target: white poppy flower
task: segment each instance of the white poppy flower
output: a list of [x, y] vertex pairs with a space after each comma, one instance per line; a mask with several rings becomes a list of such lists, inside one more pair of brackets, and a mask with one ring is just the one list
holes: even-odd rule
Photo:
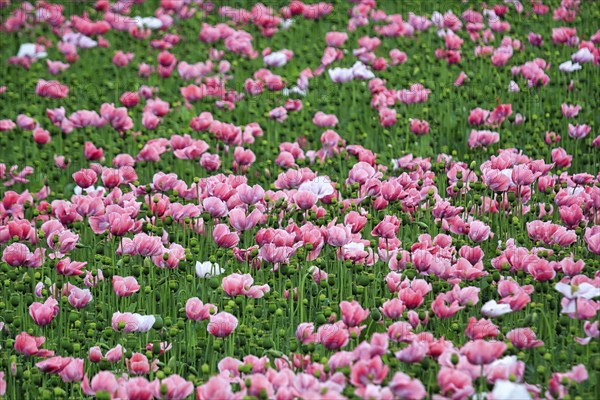
[[519, 86], [518, 85], [515, 81], [511, 80], [508, 87], [508, 91], [511, 92], [519, 92], [520, 90]]
[[133, 18], [138, 26], [138, 27], [143, 28], [145, 27], [151, 29], [160, 29], [163, 25], [162, 21], [160, 19], [153, 17], [143, 17], [137, 16]]
[[559, 68], [561, 72], [571, 72], [575, 71], [580, 70], [582, 69], [581, 65], [577, 63], [574, 63], [570, 60], [559, 65]]
[[588, 283], [584, 282], [577, 286], [573, 285], [573, 286], [560, 282], [555, 285], [555, 289], [562, 294], [565, 298], [569, 300], [567, 304], [562, 308], [562, 313], [572, 313], [576, 312], [576, 302], [578, 298], [590, 299], [600, 296], [600, 289], [599, 289]]
[[36, 44], [30, 43], [23, 43], [25, 44], [21, 44], [18, 53], [17, 52], [17, 57], [28, 57], [38, 59], [47, 57], [47, 53], [45, 52], [39, 52], [36, 50], [37, 48]]
[[590, 51], [588, 48], [582, 48], [579, 50], [571, 56], [571, 60], [574, 62], [579, 63], [586, 63], [591, 62], [594, 60], [594, 56]]
[[321, 176], [309, 181], [305, 182], [301, 184], [298, 190], [302, 190], [311, 192], [315, 194], [320, 199], [331, 195], [334, 193], [334, 189], [331, 184], [329, 178], [325, 176]]
[[137, 326], [136, 332], [143, 332], [141, 333], [147, 332], [152, 328], [155, 323], [156, 319], [153, 315], [144, 316], [136, 313], [137, 314], [134, 314], [138, 322], [138, 328]]
[[209, 261], [204, 262], [196, 261], [196, 273], [198, 277], [203, 278], [209, 278], [215, 276], [221, 275], [224, 271], [224, 269], [220, 267], [217, 263], [214, 264]]
[[328, 70], [329, 75], [332, 81], [336, 83], [345, 83], [350, 81], [354, 78], [353, 69], [347, 68], [341, 68], [337, 67], [339, 68], [335, 68]]
[[288, 29], [293, 25], [295, 21], [292, 19], [286, 19], [281, 21], [281, 25], [283, 29]]
[[482, 306], [481, 311], [482, 314], [487, 317], [497, 317], [506, 314], [513, 312], [509, 304], [499, 304], [494, 300], [490, 300]]
[[273, 52], [268, 55], [264, 56], [263, 59], [264, 63], [269, 67], [279, 67], [283, 66], [288, 62], [286, 54], [282, 51], [276, 51], [278, 52]]
[[98, 45], [97, 41], [96, 41], [91, 38], [80, 33], [71, 33], [73, 32], [65, 34], [62, 38], [62, 42], [72, 44], [80, 48], [85, 49], [96, 47]]
[[528, 400], [532, 399], [531, 395], [530, 395], [525, 386], [526, 385], [511, 382], [507, 380], [496, 380], [492, 394], [492, 398], [495, 400], [511, 400], [515, 399], [524, 400]]
[[367, 66], [360, 62], [357, 62], [353, 65], [352, 69], [353, 77], [358, 79], [365, 80], [371, 79], [375, 77], [374, 73], [370, 70], [367, 67]]
[[350, 242], [343, 246], [344, 250], [349, 251], [364, 251], [365, 246], [363, 243], [357, 242]]
[[89, 195], [97, 195], [101, 196], [102, 195], [106, 192], [105, 188], [101, 186], [96, 186], [98, 187], [91, 186], [85, 189], [83, 189], [77, 185], [76, 185], [74, 189], [74, 194], [77, 195], [82, 195], [83, 191], [84, 191]]

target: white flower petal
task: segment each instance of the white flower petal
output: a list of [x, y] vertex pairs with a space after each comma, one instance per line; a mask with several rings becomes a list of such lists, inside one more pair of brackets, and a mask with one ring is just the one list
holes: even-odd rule
[[146, 27], [150, 29], [159, 29], [163, 26], [163, 22], [159, 19], [154, 17], [146, 17], [141, 19], [141, 23]]
[[581, 65], [577, 63], [574, 63], [570, 60], [559, 65], [559, 68], [561, 72], [571, 72], [575, 71], [580, 70], [582, 69]]
[[335, 192], [333, 188], [328, 177], [324, 176], [320, 176], [310, 181], [305, 182], [301, 184], [298, 190], [303, 190], [311, 192], [315, 194], [320, 199], [331, 195]]
[[510, 305], [506, 304], [499, 304], [494, 300], [490, 300], [482, 306], [481, 311], [482, 314], [488, 317], [497, 317], [512, 312]]
[[594, 60], [594, 56], [590, 51], [589, 49], [584, 47], [584, 48], [579, 49], [576, 53], [573, 54], [571, 58], [573, 62], [580, 63], [586, 63], [591, 62]]
[[138, 321], [138, 328], [137, 326], [136, 332], [143, 332], [141, 333], [147, 332], [152, 328], [156, 320], [156, 318], [152, 315], [147, 316], [143, 316], [139, 314], [134, 314], [136, 317]]
[[46, 52], [39, 52], [35, 49], [37, 48], [35, 44], [31, 43], [23, 43], [25, 44], [21, 44], [19, 50], [17, 54], [17, 57], [27, 57], [39, 59], [40, 58], [44, 58], [48, 55], [47, 54]]
[[525, 385], [521, 384], [514, 383], [507, 380], [496, 380], [492, 394], [492, 398], [495, 400], [512, 400], [516, 399], [523, 400], [528, 400], [533, 399], [527, 390]]
[[224, 271], [218, 264], [214, 264], [209, 261], [204, 262], [196, 261], [196, 273], [198, 277], [203, 279], [208, 278], [215, 276], [221, 275]]
[[279, 67], [284, 66], [287, 62], [287, 57], [283, 51], [276, 51], [278, 52], [273, 52], [268, 55], [263, 57], [264, 64], [270, 67]]
[[599, 289], [588, 283], [584, 282], [577, 286], [577, 290], [573, 293], [575, 297], [581, 298], [590, 299], [600, 296], [600, 289]]
[[566, 284], [562, 282], [560, 282], [555, 285], [555, 290], [556, 290], [562, 294], [567, 298], [571, 299], [572, 295], [571, 286]]

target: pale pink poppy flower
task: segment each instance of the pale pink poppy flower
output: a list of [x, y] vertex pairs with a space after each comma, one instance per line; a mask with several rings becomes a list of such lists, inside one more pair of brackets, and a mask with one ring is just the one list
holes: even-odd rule
[[207, 329], [210, 334], [216, 337], [222, 338], [228, 336], [236, 329], [238, 325], [238, 321], [236, 317], [229, 313], [225, 312], [220, 312], [210, 317], [210, 321], [208, 324]]

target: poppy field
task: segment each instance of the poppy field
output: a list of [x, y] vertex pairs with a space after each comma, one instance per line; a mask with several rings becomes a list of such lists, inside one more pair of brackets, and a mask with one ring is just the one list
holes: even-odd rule
[[593, 0], [394, 1], [332, 0], [318, 3], [295, 0], [118, 0], [34, 2], [0, 0], [0, 398], [13, 399], [249, 400], [270, 399], [457, 400], [600, 399], [600, 95], [600, 3]]

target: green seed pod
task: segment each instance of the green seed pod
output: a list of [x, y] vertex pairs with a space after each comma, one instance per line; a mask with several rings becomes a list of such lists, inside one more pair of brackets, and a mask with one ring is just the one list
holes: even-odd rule
[[369, 277], [365, 275], [362, 275], [358, 277], [358, 284], [362, 286], [368, 286], [370, 281], [369, 282]]
[[318, 313], [320, 314], [317, 314], [315, 321], [318, 325], [322, 325], [323, 324], [326, 322], [326, 318], [323, 313]]
[[381, 316], [382, 318], [380, 311], [377, 309], [373, 309], [370, 314], [371, 318], [373, 321], [377, 321], [381, 320]]
[[165, 322], [161, 316], [156, 316], [155, 318], [155, 322], [153, 326], [153, 329], [158, 330], [162, 329], [165, 324]]
[[215, 277], [213, 277], [209, 279], [209, 285], [211, 289], [216, 290], [220, 285], [219, 279]]

